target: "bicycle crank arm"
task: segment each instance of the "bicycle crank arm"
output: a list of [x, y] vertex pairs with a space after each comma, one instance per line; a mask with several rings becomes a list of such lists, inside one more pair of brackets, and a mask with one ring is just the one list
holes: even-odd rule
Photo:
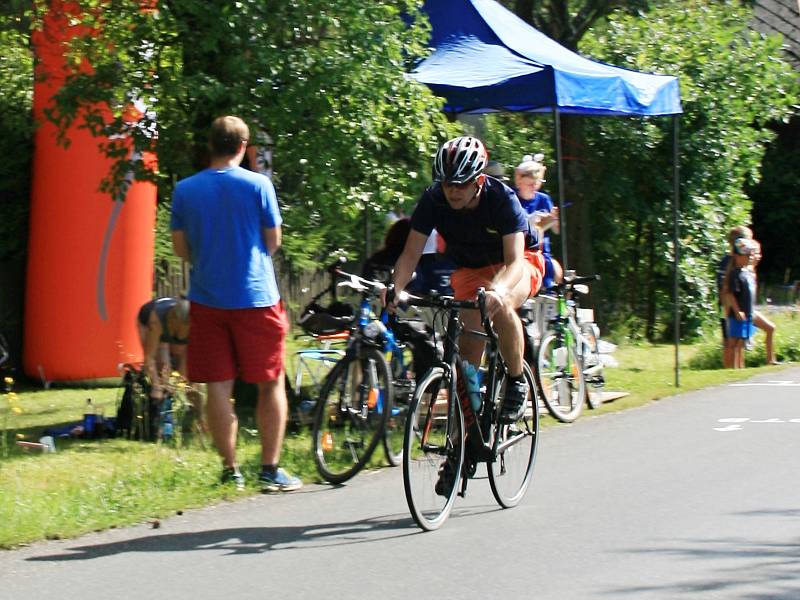
[[505, 440], [503, 443], [499, 444], [496, 452], [498, 456], [499, 455], [506, 451], [509, 448], [515, 445], [531, 434], [524, 432], [519, 432], [518, 434], [511, 438]]

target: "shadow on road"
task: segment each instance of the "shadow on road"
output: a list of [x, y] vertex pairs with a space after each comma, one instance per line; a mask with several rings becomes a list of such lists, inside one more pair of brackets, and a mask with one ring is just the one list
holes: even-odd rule
[[[243, 527], [182, 533], [149, 535], [133, 539], [101, 544], [77, 546], [65, 553], [30, 557], [27, 561], [57, 561], [88, 560], [131, 552], [156, 552], [223, 551], [223, 555], [257, 554], [266, 552], [299, 548], [328, 547], [381, 541], [415, 534], [419, 531], [407, 515], [390, 515], [345, 523], [317, 524], [306, 526], [266, 527]], [[376, 537], [375, 532], [382, 532]]]
[[[752, 539], [732, 538], [675, 540], [670, 546], [633, 549], [627, 552], [669, 555], [696, 562], [700, 571], [710, 571], [698, 561], [711, 560], [718, 564], [715, 575], [689, 580], [671, 582], [665, 581], [665, 574], [661, 573], [654, 578], [664, 582], [646, 586], [635, 586], [609, 590], [604, 593], [615, 598], [623, 595], [660, 594], [664, 597], [699, 597], [704, 593], [717, 592], [727, 593], [733, 598], [747, 590], [747, 597], [753, 599], [796, 600], [800, 595], [797, 575], [800, 570], [800, 538], [793, 538], [784, 542], [772, 540], [760, 542]], [[794, 519], [800, 517], [800, 510], [796, 509], [739, 512], [735, 515], [750, 517], [783, 517]]]

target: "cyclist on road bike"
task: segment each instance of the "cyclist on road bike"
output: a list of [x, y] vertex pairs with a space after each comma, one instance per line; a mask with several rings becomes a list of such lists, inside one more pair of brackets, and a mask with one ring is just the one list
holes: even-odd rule
[[[486, 309], [499, 338], [500, 350], [507, 365], [510, 378], [501, 410], [500, 422], [512, 423], [524, 414], [527, 385], [523, 375], [523, 330], [516, 310], [529, 297], [534, 295], [541, 285], [544, 266], [535, 233], [530, 228], [526, 214], [513, 190], [498, 180], [483, 173], [489, 158], [483, 143], [470, 135], [448, 140], [437, 152], [433, 165], [433, 184], [422, 193], [411, 219], [411, 230], [404, 249], [395, 266], [393, 282], [397, 291], [403, 290], [410, 280], [431, 231], [434, 227], [446, 242], [445, 254], [457, 267], [451, 279], [455, 299], [468, 300], [476, 298], [478, 288], [486, 288]], [[459, 341], [462, 356], [476, 368], [480, 365], [485, 341], [466, 334]], [[481, 330], [480, 315], [476, 310], [463, 311], [462, 319], [467, 330]]]

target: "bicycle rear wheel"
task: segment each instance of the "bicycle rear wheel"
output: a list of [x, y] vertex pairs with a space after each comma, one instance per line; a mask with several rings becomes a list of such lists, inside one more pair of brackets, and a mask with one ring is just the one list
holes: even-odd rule
[[583, 349], [583, 361], [586, 396], [586, 400], [589, 408], [596, 409], [602, 405], [602, 396], [603, 378], [602, 371], [603, 367], [598, 348], [598, 341], [592, 328], [588, 326], [581, 327], [581, 333], [585, 341]]
[[585, 396], [585, 383], [581, 361], [576, 352], [574, 345], [566, 345], [558, 340], [557, 335], [551, 334], [542, 341], [537, 356], [538, 378], [543, 400], [549, 412], [558, 420], [564, 422], [573, 422], [581, 413]]
[[402, 462], [405, 427], [411, 401], [416, 386], [415, 381], [415, 366], [413, 362], [413, 347], [409, 343], [402, 351], [402, 355], [392, 357], [390, 364], [393, 385], [392, 410], [387, 422], [383, 443], [387, 460], [391, 466], [400, 466]]
[[[495, 461], [488, 463], [488, 472], [491, 489], [496, 501], [504, 508], [515, 507], [524, 496], [531, 481], [538, 443], [539, 421], [539, 405], [533, 373], [527, 363], [523, 363], [523, 372], [528, 388], [525, 414], [514, 423], [507, 425], [495, 424], [495, 431], [497, 450]], [[500, 394], [494, 397], [503, 398], [504, 386], [502, 381], [499, 390]]]
[[464, 457], [464, 419], [457, 396], [451, 394], [450, 381], [441, 366], [430, 369], [420, 382], [412, 398], [405, 430], [403, 462], [403, 474], [406, 499], [413, 518], [422, 529], [428, 531], [438, 529], [447, 519], [454, 503], [460, 481]]
[[392, 391], [389, 370], [383, 355], [375, 348], [363, 348], [358, 356], [346, 356], [335, 365], [325, 381], [316, 408], [312, 435], [313, 453], [318, 471], [325, 480], [335, 484], [342, 483], [355, 475], [369, 460], [376, 446], [380, 442], [392, 404]]

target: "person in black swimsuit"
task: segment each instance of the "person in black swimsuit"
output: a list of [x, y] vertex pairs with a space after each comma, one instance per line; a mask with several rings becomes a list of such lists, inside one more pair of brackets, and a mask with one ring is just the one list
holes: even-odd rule
[[[140, 308], [137, 318], [137, 323], [144, 356], [144, 369], [151, 383], [150, 396], [152, 405], [160, 405], [165, 395], [165, 387], [173, 370], [177, 371], [185, 380], [187, 375], [186, 360], [186, 350], [189, 332], [189, 300], [167, 297], [150, 300]], [[186, 394], [193, 405], [200, 426], [204, 429], [202, 407], [202, 400], [198, 391], [193, 390]]]

